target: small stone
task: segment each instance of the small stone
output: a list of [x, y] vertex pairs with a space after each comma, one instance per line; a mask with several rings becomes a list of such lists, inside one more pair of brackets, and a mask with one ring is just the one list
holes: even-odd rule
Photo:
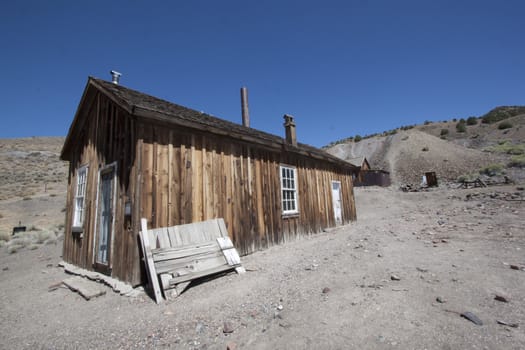
[[237, 348], [237, 344], [234, 342], [228, 342], [226, 345], [226, 349], [229, 350], [236, 350]]
[[285, 321], [281, 321], [280, 323], [279, 321], [279, 326], [282, 327], [286, 329], [291, 327], [291, 324], [290, 323]]
[[400, 281], [401, 279], [400, 277], [394, 274], [393, 273], [390, 277], [391, 280], [396, 281]]
[[227, 334], [235, 332], [233, 326], [231, 322], [226, 321], [226, 322], [223, 323], [223, 333]]
[[500, 294], [496, 294], [494, 299], [501, 302], [505, 302], [505, 303], [509, 302], [509, 299], [507, 297]]
[[10, 267], [6, 266], [1, 270], [6, 271], [10, 269], [8, 268]]
[[377, 254], [377, 258], [378, 257], [380, 258], [384, 256], [381, 254]]
[[508, 327], [517, 328], [519, 325], [516, 323], [512, 323], [501, 320], [497, 320], [496, 322], [501, 325], [510, 326]]
[[444, 243], [448, 243], [448, 240], [446, 239], [441, 239], [441, 242]]
[[447, 301], [443, 299], [443, 298], [439, 296], [437, 297], [436, 298], [436, 302], [440, 303], [444, 303]]
[[322, 289], [322, 293], [325, 294], [329, 293], [331, 290], [329, 287], [325, 287]]
[[201, 333], [203, 331], [204, 327], [205, 326], [201, 323], [199, 323], [196, 325], [195, 332], [197, 333]]
[[519, 266], [511, 264], [510, 267], [511, 269], [515, 270], [519, 270], [520, 269]]
[[428, 269], [419, 267], [416, 267], [417, 271], [422, 272], [428, 272]]
[[469, 311], [462, 313], [461, 312], [460, 316], [474, 323], [475, 324], [480, 326], [484, 324], [483, 323], [476, 315], [471, 312], [467, 312]]
[[283, 310], [283, 305], [279, 304], [277, 307], [277, 310]]

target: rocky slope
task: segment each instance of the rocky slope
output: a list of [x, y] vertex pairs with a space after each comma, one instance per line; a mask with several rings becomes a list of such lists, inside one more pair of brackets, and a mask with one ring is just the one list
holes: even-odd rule
[[[450, 181], [455, 181], [459, 176], [476, 173], [481, 169], [499, 164], [503, 169], [510, 161], [512, 155], [503, 150], [496, 150], [497, 146], [506, 143], [518, 149], [523, 148], [522, 142], [525, 138], [525, 114], [506, 119], [513, 127], [506, 129], [500, 129], [497, 124], [484, 124], [480, 121], [475, 125], [467, 125], [465, 132], [458, 132], [456, 128], [457, 121], [430, 123], [414, 127], [408, 130], [399, 130], [387, 136], [376, 136], [363, 139], [357, 142], [351, 140], [328, 147], [327, 152], [346, 160], [361, 156], [366, 156], [373, 169], [382, 169], [390, 172], [394, 184], [409, 183], [418, 184], [423, 174], [428, 171], [435, 171], [439, 179]], [[522, 169], [509, 169], [505, 171], [517, 182], [521, 182], [524, 178]]]

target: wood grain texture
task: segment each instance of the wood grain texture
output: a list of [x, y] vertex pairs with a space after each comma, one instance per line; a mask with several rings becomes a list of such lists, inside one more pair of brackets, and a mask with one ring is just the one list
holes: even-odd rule
[[[146, 277], [144, 267], [140, 262], [141, 250], [139, 242], [140, 217], [146, 218], [151, 228], [173, 226], [222, 217], [230, 237], [241, 256], [286, 241], [294, 240], [298, 235], [318, 233], [325, 228], [335, 226], [331, 188], [331, 181], [341, 181], [343, 225], [357, 218], [353, 193], [352, 170], [330, 161], [288, 151], [284, 148], [234, 139], [228, 135], [211, 134], [206, 131], [183, 126], [176, 127], [164, 120], [144, 120], [131, 113], [100, 92], [89, 97], [90, 104], [80, 114], [82, 129], [75, 132], [75, 142], [68, 147], [69, 171], [65, 238], [63, 252], [64, 260], [87, 269], [94, 269], [93, 260], [96, 238], [96, 207], [99, 169], [116, 161], [118, 174], [115, 213], [114, 245], [111, 275], [134, 285], [144, 283]], [[282, 163], [296, 168], [299, 213], [292, 217], [283, 217], [279, 167]], [[81, 235], [71, 232], [78, 167], [88, 164], [88, 171], [84, 229]], [[184, 241], [188, 238], [168, 231], [168, 239]], [[126, 201], [131, 206], [130, 218], [123, 217]]]

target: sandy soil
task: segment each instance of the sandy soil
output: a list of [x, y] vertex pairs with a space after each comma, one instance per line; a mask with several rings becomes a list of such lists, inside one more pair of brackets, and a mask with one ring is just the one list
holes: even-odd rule
[[[525, 349], [525, 264], [524, 201], [508, 200], [522, 198], [525, 194], [514, 187], [493, 187], [486, 189], [455, 190], [443, 188], [421, 193], [403, 193], [394, 189], [362, 188], [356, 190], [358, 221], [354, 224], [278, 246], [242, 258], [248, 272], [242, 276], [232, 273], [195, 284], [177, 299], [157, 305], [146, 294], [132, 299], [119, 296], [108, 289], [106, 295], [87, 301], [64, 287], [48, 292], [49, 286], [67, 277], [57, 264], [60, 260], [60, 243], [10, 254], [0, 249], [0, 301], [2, 340], [0, 347], [4, 349], [40, 348], [51, 349], [76, 348], [80, 349], [115, 348], [246, 349]], [[479, 326], [459, 316], [469, 310], [484, 322]], [[497, 320], [518, 324], [517, 328], [498, 324]], [[504, 296], [509, 302], [494, 300], [496, 295]], [[232, 333], [224, 333], [225, 328], [231, 328]], [[521, 270], [512, 269], [510, 265], [517, 265]]]

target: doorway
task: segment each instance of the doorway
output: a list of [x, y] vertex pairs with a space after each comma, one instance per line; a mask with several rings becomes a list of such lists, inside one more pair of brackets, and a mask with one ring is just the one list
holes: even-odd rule
[[342, 225], [343, 221], [342, 220], [342, 206], [341, 187], [341, 183], [338, 181], [332, 181], [332, 196], [334, 212], [334, 216], [336, 224], [337, 225]]
[[95, 254], [95, 268], [104, 273], [110, 273], [111, 269], [111, 256], [114, 220], [115, 194], [116, 187], [115, 186], [116, 164], [111, 164], [101, 169], [99, 173], [99, 185], [97, 197], [97, 213]]

